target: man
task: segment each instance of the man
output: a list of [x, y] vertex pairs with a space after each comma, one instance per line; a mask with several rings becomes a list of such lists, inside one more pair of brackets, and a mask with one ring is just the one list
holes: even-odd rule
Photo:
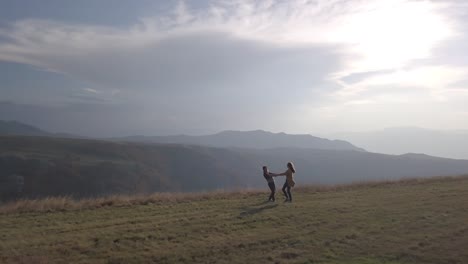
[[268, 170], [267, 166], [263, 166], [263, 175], [264, 177], [267, 181], [269, 187], [271, 191], [271, 193], [268, 199], [268, 201], [274, 202], [275, 200], [275, 190], [276, 192], [275, 182], [273, 178], [271, 173]]

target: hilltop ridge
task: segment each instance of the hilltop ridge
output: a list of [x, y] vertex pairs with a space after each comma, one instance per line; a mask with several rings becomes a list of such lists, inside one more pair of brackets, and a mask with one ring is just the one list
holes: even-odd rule
[[0, 135], [15, 135], [36, 136], [46, 136], [52, 134], [33, 126], [13, 120], [3, 121], [5, 120], [0, 120]]
[[296, 148], [305, 148], [331, 150], [341, 150], [366, 151], [363, 149], [355, 146], [347, 141], [341, 140], [331, 140], [314, 136], [307, 134], [287, 134], [283, 132], [278, 133], [274, 133], [262, 130], [243, 131], [231, 130], [227, 130], [212, 135], [192, 136], [187, 135], [165, 136], [135, 136], [122, 138], [122, 140], [140, 142], [163, 143], [186, 144], [191, 144], [218, 147], [227, 147], [246, 148], [265, 149], [285, 147]]

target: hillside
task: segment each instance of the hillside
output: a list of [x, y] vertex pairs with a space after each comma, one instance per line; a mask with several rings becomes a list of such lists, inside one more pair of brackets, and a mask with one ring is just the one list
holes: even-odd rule
[[0, 135], [19, 136], [33, 136], [50, 137], [73, 138], [84, 138], [86, 137], [63, 133], [52, 133], [36, 127], [31, 125], [20, 122], [13, 120], [8, 121], [4, 120], [0, 120]]
[[151, 192], [198, 191], [222, 189], [246, 188], [262, 180], [253, 178], [245, 183], [246, 176], [240, 179], [239, 175], [246, 175], [257, 170], [256, 165], [245, 159], [239, 154], [228, 150], [195, 146], [173, 145], [156, 145], [132, 143], [119, 143], [95, 140], [57, 138], [43, 137], [12, 137], [0, 137], [0, 181], [10, 175], [20, 175], [24, 177], [24, 188], [22, 196], [33, 197], [64, 195], [71, 195], [77, 197], [88, 197], [112, 194], [151, 193]]
[[51, 134], [47, 132], [33, 126], [25, 124], [20, 122], [14, 121], [6, 121], [0, 120], [0, 135], [14, 135], [35, 136], [47, 136]]
[[286, 147], [291, 148], [306, 148], [330, 150], [348, 150], [363, 151], [365, 150], [355, 146], [348, 142], [340, 140], [331, 140], [312, 136], [307, 134], [299, 135], [294, 135], [282, 133], [273, 133], [261, 130], [254, 131], [224, 131], [213, 135], [193, 136], [182, 135], [176, 136], [157, 136], [153, 137], [137, 136], [124, 138], [120, 140], [139, 142], [160, 143], [185, 144], [199, 145], [226, 148], [234, 147], [241, 148], [248, 148], [265, 149]]
[[441, 158], [418, 154], [390, 155], [367, 152], [302, 149], [280, 148], [282, 149], [273, 149], [265, 151], [261, 150], [242, 150], [242, 152], [247, 154], [252, 155], [252, 159], [257, 160], [262, 164], [269, 164], [272, 171], [284, 171], [284, 160], [293, 160], [299, 171], [297, 175], [298, 180], [304, 183], [317, 184], [335, 184], [350, 183], [358, 181], [381, 180], [397, 179], [409, 177], [429, 177], [443, 175], [460, 175], [468, 173], [468, 160], [458, 160]]
[[[80, 210], [62, 206], [66, 209], [47, 213], [0, 213], [0, 225], [2, 229], [0, 244], [0, 263], [13, 263], [340, 263], [344, 264], [381, 263], [432, 263], [436, 264], [455, 263], [468, 263], [468, 235], [466, 202], [468, 198], [468, 177], [375, 184], [365, 184], [332, 188], [306, 188], [294, 190], [295, 203], [264, 203], [267, 194], [262, 192], [214, 194], [184, 197], [179, 195], [149, 197], [132, 206], [131, 199], [113, 205], [112, 201], [95, 201], [95, 209], [86, 209], [86, 203]], [[37, 201], [35, 209], [51, 204], [53, 200]]]
[[[0, 136], [0, 198], [37, 197], [64, 195], [78, 197], [93, 197], [112, 194], [127, 194], [161, 192], [184, 192], [240, 189], [262, 187], [266, 184], [261, 174], [261, 165], [268, 165], [273, 172], [285, 171], [285, 163], [290, 160], [294, 161], [298, 170], [296, 177], [297, 184], [340, 184], [361, 181], [397, 179], [407, 177], [426, 177], [442, 175], [459, 175], [468, 173], [468, 161], [445, 159], [416, 155], [393, 156], [366, 152], [307, 149], [230, 149], [174, 144], [152, 144], [44, 137]], [[283, 178], [277, 178], [277, 182], [283, 182]], [[20, 195], [17, 190], [22, 190]]]

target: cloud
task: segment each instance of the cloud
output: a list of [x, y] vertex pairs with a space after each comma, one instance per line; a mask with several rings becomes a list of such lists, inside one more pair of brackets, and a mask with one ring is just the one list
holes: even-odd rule
[[90, 93], [96, 94], [100, 94], [101, 92], [97, 90], [90, 88], [84, 88], [83, 90]]
[[348, 61], [350, 68], [344, 69], [349, 75], [351, 71], [371, 71], [401, 66], [413, 59], [427, 57], [431, 49], [434, 45], [452, 34], [451, 24], [436, 12], [439, 5], [426, 1], [393, 0], [389, 1], [340, 1], [336, 0], [304, 1], [245, 1], [215, 2], [206, 9], [198, 10], [190, 10], [184, 2], [179, 2], [173, 13], [166, 16], [142, 18], [140, 22], [125, 29], [105, 26], [73, 25], [41, 20], [25, 20], [17, 22], [9, 29], [0, 31], [0, 35], [12, 41], [0, 45], [0, 59], [31, 64], [51, 70], [71, 74], [78, 70], [64, 68], [60, 61], [67, 60], [78, 64], [98, 54], [108, 61], [131, 58], [136, 55], [152, 51], [165, 43], [188, 36], [218, 34], [233, 39], [250, 41], [285, 47], [312, 45], [349, 45], [348, 50], [360, 59]]
[[385, 85], [393, 87], [392, 92], [395, 93], [400, 89], [397, 87], [405, 87], [406, 91], [408, 87], [414, 87], [411, 89], [422, 89], [426, 90], [430, 93], [442, 89], [444, 89], [454, 83], [464, 80], [468, 72], [468, 67], [438, 66], [423, 66], [409, 69], [400, 70], [375, 72], [371, 74], [367, 74], [365, 78], [350, 84], [346, 84], [345, 88], [338, 91], [337, 94], [341, 96], [361, 95], [373, 87], [381, 86], [385, 86]]
[[[248, 11], [253, 4], [245, 2], [234, 6], [224, 6], [221, 12], [219, 6], [213, 6], [207, 12], [191, 14], [184, 5], [179, 5], [173, 14], [167, 17], [142, 19], [141, 23], [122, 29], [108, 27], [66, 24], [54, 21], [25, 20], [15, 23], [12, 28], [3, 31], [2, 35], [8, 35], [12, 41], [0, 45], [0, 59], [9, 60], [30, 64], [78, 79], [88, 85], [87, 91], [73, 93], [68, 98], [80, 102], [94, 103], [117, 102], [134, 106], [136, 115], [156, 113], [170, 117], [160, 124], [177, 129], [185, 125], [196, 130], [249, 129], [268, 127], [272, 130], [288, 122], [287, 116], [294, 114], [299, 104], [312, 104], [320, 99], [320, 91], [337, 89], [335, 84], [327, 82], [327, 76], [341, 68], [340, 54], [342, 47], [337, 44], [306, 43], [301, 40], [289, 43], [283, 40], [277, 41], [272, 32], [255, 33], [270, 22], [265, 21], [263, 26], [246, 20], [250, 17], [259, 21], [272, 6], [255, 5], [254, 10]], [[279, 26], [279, 20], [275, 19], [274, 24]], [[111, 95], [117, 89], [119, 93]]]
[[[15, 42], [0, 44], [0, 59], [26, 63], [52, 71], [69, 75], [103, 89], [132, 89], [149, 88], [163, 90], [185, 89], [188, 83], [197, 88], [210, 86], [214, 83], [233, 83], [237, 80], [242, 81], [258, 72], [261, 78], [269, 78], [274, 75], [262, 76], [262, 71], [277, 71], [282, 67], [291, 70], [289, 75], [294, 75], [300, 72], [314, 75], [322, 79], [326, 76], [330, 62], [322, 55], [327, 52], [333, 57], [337, 45], [327, 47], [323, 45], [298, 45], [288, 46], [274, 45], [255, 40], [235, 37], [231, 32], [217, 31], [213, 29], [187, 31], [183, 34], [178, 34], [178, 27], [167, 33], [162, 30], [154, 30], [149, 21], [142, 30], [132, 28], [126, 31], [90, 26], [73, 26], [41, 21], [24, 21], [16, 24], [9, 34]], [[300, 59], [299, 65], [304, 68], [291, 69], [295, 63], [294, 59]], [[317, 76], [316, 72], [324, 73], [324, 76]], [[332, 63], [336, 63], [336, 58], [331, 58]], [[193, 27], [197, 28], [195, 21]]]
[[[180, 127], [171, 120], [171, 116], [164, 112], [152, 112], [149, 114], [146, 107], [122, 103], [117, 104], [109, 103], [98, 103], [93, 99], [85, 98], [82, 100], [76, 100], [65, 104], [51, 105], [24, 104], [5, 101], [0, 101], [0, 120], [6, 120], [15, 119], [44, 129], [53, 132], [62, 132], [85, 136], [102, 137], [119, 136], [141, 134], [171, 134], [180, 132]], [[188, 128], [187, 131], [193, 133], [198, 131]]]
[[[180, 1], [171, 12], [155, 17], [145, 17], [126, 27], [118, 27], [28, 19], [13, 22], [9, 27], [0, 28], [0, 60], [27, 64], [78, 80], [87, 88], [71, 93], [67, 102], [83, 106], [88, 103], [108, 105], [94, 108], [108, 115], [118, 115], [120, 110], [105, 110], [118, 106], [135, 115], [141, 124], [162, 124], [173, 130], [189, 127], [195, 130], [246, 129], [262, 128], [279, 131], [288, 126], [290, 132], [303, 132], [315, 128], [310, 124], [319, 121], [325, 126], [335, 127], [350, 123], [343, 118], [366, 124], [384, 122], [362, 114], [381, 103], [384, 112], [395, 105], [422, 98], [428, 102], [441, 100], [442, 95], [452, 101], [452, 93], [440, 91], [454, 82], [461, 81], [467, 72], [463, 65], [443, 65], [446, 49], [442, 48], [444, 41], [457, 39], [460, 33], [460, 16], [449, 18], [462, 2], [394, 0], [364, 1], [323, 0], [261, 1], [213, 1], [205, 8], [194, 9], [189, 2]], [[362, 121], [348, 117], [351, 113], [364, 117]], [[157, 113], [158, 118], [141, 117], [149, 113]], [[87, 118], [63, 111], [85, 122]], [[115, 118], [116, 128], [120, 120]]]
[[377, 70], [379, 71], [359, 72], [350, 74], [339, 79], [342, 81], [347, 84], [354, 84], [362, 81], [368, 78], [373, 76], [391, 73], [395, 70]]

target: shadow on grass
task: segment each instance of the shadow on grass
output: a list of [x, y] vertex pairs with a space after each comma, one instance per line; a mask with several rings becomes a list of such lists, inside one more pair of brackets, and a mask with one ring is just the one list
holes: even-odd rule
[[278, 206], [278, 204], [271, 204], [260, 207], [251, 207], [243, 208], [244, 211], [240, 213], [239, 217], [240, 216], [248, 216], [252, 215], [257, 214], [265, 210], [272, 209]]
[[251, 205], [252, 206], [258, 206], [262, 205], [271, 204], [271, 202], [267, 200], [266, 201], [262, 201], [258, 203]]

